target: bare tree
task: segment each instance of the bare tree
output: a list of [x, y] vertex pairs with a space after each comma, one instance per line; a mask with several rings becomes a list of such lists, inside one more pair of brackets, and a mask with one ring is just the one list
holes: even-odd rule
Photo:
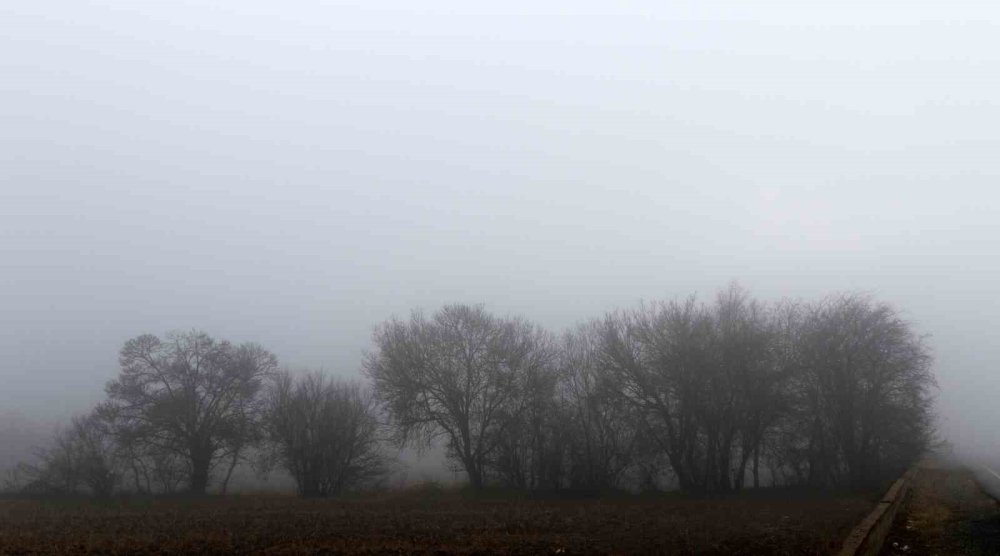
[[85, 416], [74, 419], [70, 433], [77, 447], [76, 451], [81, 478], [92, 495], [100, 497], [109, 497], [118, 487], [123, 476], [122, 462], [115, 442], [107, 423], [95, 411]]
[[383, 477], [387, 470], [386, 459], [379, 445], [379, 425], [376, 401], [370, 392], [356, 383], [334, 380], [316, 372], [297, 378], [285, 371], [277, 374], [268, 392], [265, 422], [269, 443], [278, 463], [291, 474], [302, 496], [331, 496], [350, 489], [366, 486]]
[[170, 494], [179, 492], [190, 473], [186, 464], [187, 458], [175, 452], [146, 441], [143, 430], [137, 430], [133, 424], [117, 417], [117, 412], [114, 406], [105, 403], [98, 406], [96, 412], [104, 423], [115, 444], [117, 456], [123, 468], [123, 481], [128, 489], [136, 493], [165, 493]]
[[482, 306], [448, 305], [428, 319], [415, 312], [408, 322], [391, 320], [376, 328], [373, 337], [375, 348], [365, 361], [365, 372], [373, 382], [376, 393], [385, 404], [400, 441], [426, 445], [439, 436], [446, 438], [448, 455], [463, 467], [473, 488], [480, 489], [486, 484], [489, 464], [500, 444], [505, 430], [514, 425], [528, 407], [527, 389], [553, 360], [554, 352], [550, 335], [520, 318], [500, 318], [487, 313]]
[[598, 490], [621, 487], [624, 475], [635, 464], [642, 432], [639, 414], [613, 391], [613, 382], [600, 364], [601, 334], [601, 322], [593, 322], [582, 326], [564, 336], [559, 361], [559, 396], [565, 422], [564, 435], [569, 444], [568, 468], [568, 486], [574, 490]]
[[497, 431], [497, 446], [488, 459], [488, 468], [502, 485], [525, 490], [555, 490], [562, 487], [566, 452], [568, 444], [566, 415], [556, 396], [558, 376], [554, 365], [544, 366], [527, 373], [521, 393], [522, 400], [503, 410], [502, 417], [507, 424]]
[[877, 481], [906, 467], [926, 449], [932, 439], [932, 393], [935, 383], [930, 371], [931, 357], [923, 339], [915, 334], [894, 308], [863, 295], [849, 294], [831, 297], [806, 307], [800, 323], [795, 345], [798, 369], [793, 385], [796, 412], [786, 435], [786, 456], [799, 455], [800, 462], [791, 464], [803, 481], [815, 484], [849, 484], [861, 486]]
[[716, 332], [714, 348], [718, 358], [719, 377], [712, 389], [726, 392], [715, 410], [720, 416], [724, 433], [719, 441], [720, 454], [731, 452], [718, 467], [718, 472], [723, 475], [731, 473], [732, 487], [738, 489], [744, 485], [748, 463], [752, 463], [753, 485], [759, 486], [759, 468], [762, 445], [766, 436], [786, 413], [788, 409], [786, 386], [791, 375], [792, 365], [781, 343], [781, 312], [771, 309], [750, 297], [749, 292], [734, 284], [718, 294], [713, 313]]
[[649, 435], [665, 454], [681, 488], [685, 490], [702, 490], [706, 488], [705, 455], [705, 440], [700, 437], [702, 425], [699, 421], [705, 380], [704, 371], [711, 353], [708, 340], [712, 325], [705, 311], [691, 299], [684, 303], [674, 302], [642, 307], [632, 311], [619, 312], [608, 315], [602, 324], [601, 365], [607, 372], [616, 392], [642, 415]]
[[785, 390], [791, 367], [781, 352], [779, 328], [770, 309], [752, 299], [741, 287], [734, 285], [719, 293], [714, 305], [706, 306], [691, 299], [642, 306], [636, 310], [609, 314], [602, 326], [601, 365], [614, 385], [613, 391], [643, 415], [644, 431], [659, 444], [682, 488], [689, 491], [742, 489], [750, 463], [755, 484], [759, 484], [759, 465], [762, 442], [786, 411]]
[[18, 465], [17, 471], [21, 476], [19, 480], [23, 489], [35, 493], [64, 495], [69, 494], [87, 494], [102, 498], [110, 497], [119, 485], [123, 474], [123, 470], [113, 438], [106, 425], [95, 412], [84, 416], [74, 418], [69, 427], [57, 431], [50, 445], [37, 451], [38, 463]]
[[120, 353], [121, 371], [119, 377], [108, 384], [106, 389], [109, 399], [101, 410], [116, 422], [116, 431], [141, 454], [150, 454], [161, 459], [179, 458], [186, 464], [188, 491], [200, 494], [206, 491], [213, 468], [223, 462], [230, 464], [242, 456], [247, 448], [258, 441], [261, 400], [260, 391], [264, 381], [276, 368], [276, 357], [256, 344], [233, 345], [225, 341], [218, 342], [202, 332], [172, 333], [163, 341], [152, 335], [139, 336], [126, 342]]

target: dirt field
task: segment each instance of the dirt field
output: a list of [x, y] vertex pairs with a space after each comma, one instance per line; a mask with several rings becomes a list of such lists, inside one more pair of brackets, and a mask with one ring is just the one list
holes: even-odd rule
[[1000, 554], [1000, 504], [984, 493], [971, 472], [965, 469], [940, 467], [920, 469], [914, 483], [913, 493], [902, 513], [898, 516], [883, 548], [882, 556], [919, 555], [956, 555], [983, 556]]
[[601, 500], [472, 500], [451, 494], [392, 496], [344, 501], [299, 500], [295, 498], [250, 496], [193, 500], [134, 500], [113, 502], [0, 500], [0, 554], [62, 553], [71, 554], [265, 553], [270, 554], [592, 554], [828, 554], [836, 550], [851, 527], [872, 507], [872, 497], [783, 491], [754, 495], [695, 499], [672, 497]]

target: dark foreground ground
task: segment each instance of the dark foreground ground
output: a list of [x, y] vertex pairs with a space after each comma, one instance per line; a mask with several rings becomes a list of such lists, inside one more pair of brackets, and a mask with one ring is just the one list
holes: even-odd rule
[[920, 469], [915, 479], [913, 492], [906, 506], [896, 519], [882, 551], [883, 556], [910, 555], [968, 555], [973, 556], [1000, 555], [1000, 505], [983, 490], [972, 473], [968, 469], [937, 466]]
[[172, 554], [176, 553], [357, 554], [714, 554], [827, 554], [834, 553], [853, 525], [873, 506], [873, 496], [789, 491], [778, 491], [734, 497], [699, 499], [672, 497], [601, 500], [474, 500], [451, 494], [396, 495], [345, 501], [300, 500], [288, 497], [243, 496], [230, 498], [133, 500], [111, 502], [0, 500], [0, 554]]

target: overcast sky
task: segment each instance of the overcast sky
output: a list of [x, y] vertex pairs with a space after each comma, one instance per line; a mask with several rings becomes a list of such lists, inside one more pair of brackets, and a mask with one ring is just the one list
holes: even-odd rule
[[735, 278], [765, 300], [862, 289], [903, 309], [935, 349], [943, 432], [965, 448], [1000, 444], [1000, 205], [1000, 11], [987, 2], [528, 2], [340, 2], [36, 0], [0, 3], [0, 412], [44, 421], [87, 410], [116, 371], [121, 343], [140, 333], [199, 328], [224, 339], [261, 342], [287, 364], [355, 376], [373, 325], [388, 317], [453, 301], [484, 302], [497, 313], [520, 313], [556, 330], [639, 300], [700, 294], [706, 297]]

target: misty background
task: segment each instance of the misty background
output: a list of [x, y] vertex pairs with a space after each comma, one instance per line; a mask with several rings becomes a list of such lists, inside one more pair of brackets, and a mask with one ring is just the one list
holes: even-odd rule
[[259, 342], [292, 369], [315, 368], [356, 378], [375, 323], [421, 308], [431, 311], [448, 302], [482, 303], [498, 314], [520, 314], [556, 331], [637, 301], [700, 294], [707, 299], [734, 278], [762, 299], [821, 296], [832, 291], [863, 290], [898, 306], [929, 340], [937, 360], [939, 429], [963, 453], [998, 454], [1000, 239], [1000, 9], [982, 3], [588, 2], [508, 2], [488, 7], [456, 2], [196, 2], [63, 1], [10, 2], [0, 6], [0, 454], [0, 467], [42, 440], [54, 425], [93, 406], [116, 371], [122, 342], [140, 334], [199, 328], [221, 339]]

